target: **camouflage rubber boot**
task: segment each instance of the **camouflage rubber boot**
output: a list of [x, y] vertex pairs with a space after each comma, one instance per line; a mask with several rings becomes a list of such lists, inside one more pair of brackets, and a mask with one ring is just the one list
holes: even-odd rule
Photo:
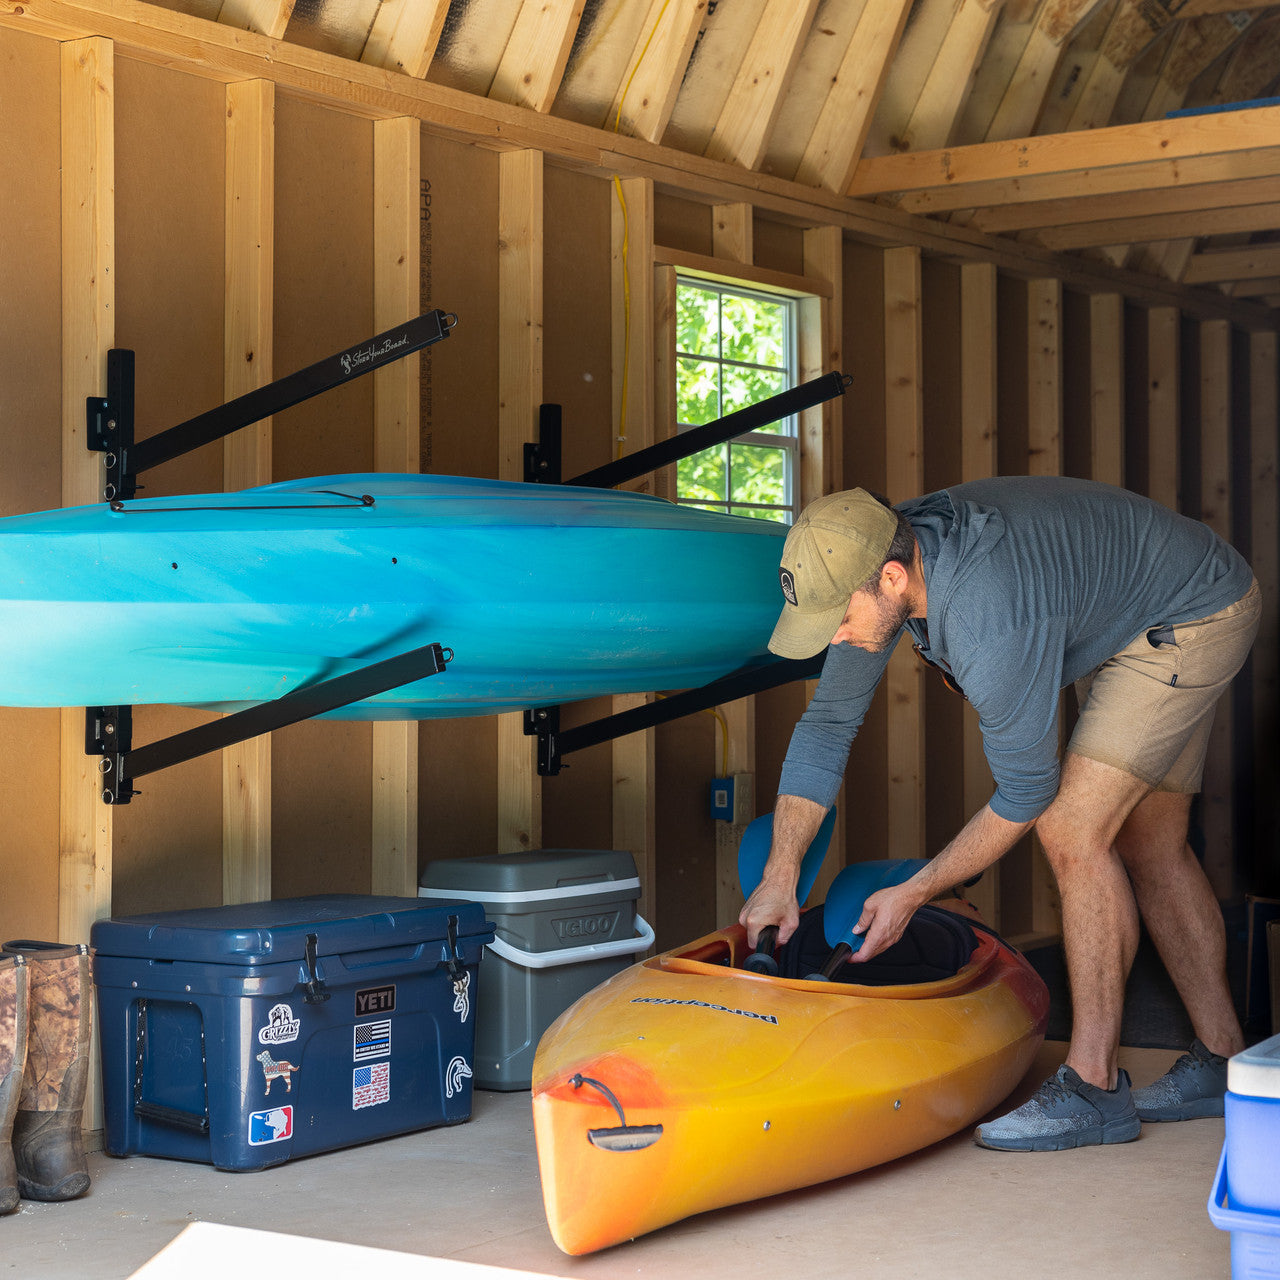
[[12, 1130], [21, 1090], [27, 1051], [27, 1023], [28, 971], [23, 957], [0, 956], [0, 1215], [12, 1212], [19, 1203], [16, 1168], [11, 1143]]
[[92, 998], [91, 964], [86, 945], [67, 946], [44, 942], [16, 941], [3, 944], [3, 954], [25, 956], [29, 979], [27, 1058], [12, 1140], [21, 1197], [34, 1200], [57, 1201], [74, 1198], [88, 1189], [90, 1182], [82, 1135], [82, 1116], [88, 1083]]

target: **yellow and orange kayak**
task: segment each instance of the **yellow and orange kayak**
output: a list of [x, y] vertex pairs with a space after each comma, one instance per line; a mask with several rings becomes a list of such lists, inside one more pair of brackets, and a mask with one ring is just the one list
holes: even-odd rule
[[1006, 1098], [1027, 1071], [1045, 1033], [1049, 993], [1022, 955], [982, 928], [968, 963], [948, 978], [909, 985], [867, 986], [758, 975], [740, 968], [748, 949], [743, 928], [736, 925], [631, 967], [578, 1000], [544, 1034], [533, 1066], [532, 1107], [546, 1214], [555, 1243], [568, 1254], [588, 1254], [698, 1213], [837, 1178], [919, 1149], [972, 1124]]

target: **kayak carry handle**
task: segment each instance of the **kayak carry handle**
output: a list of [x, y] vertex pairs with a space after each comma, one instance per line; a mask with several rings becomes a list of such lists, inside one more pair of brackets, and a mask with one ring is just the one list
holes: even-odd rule
[[619, 1126], [589, 1129], [587, 1135], [590, 1143], [602, 1149], [616, 1152], [642, 1150], [654, 1144], [663, 1134], [663, 1125], [629, 1125], [620, 1103], [612, 1090], [601, 1081], [577, 1073], [568, 1081], [576, 1089], [588, 1084], [602, 1094], [612, 1106], [621, 1121]]

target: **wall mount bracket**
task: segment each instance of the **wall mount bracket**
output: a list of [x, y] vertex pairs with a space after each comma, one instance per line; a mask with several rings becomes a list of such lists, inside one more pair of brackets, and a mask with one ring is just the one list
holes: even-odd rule
[[86, 398], [86, 444], [90, 450], [106, 454], [105, 501], [116, 502], [135, 497], [139, 473], [225, 436], [444, 339], [457, 323], [457, 317], [437, 309], [378, 335], [140, 441], [135, 441], [134, 351], [120, 347], [109, 350], [107, 360], [107, 395]]
[[132, 706], [92, 707], [86, 709], [86, 754], [101, 756], [102, 802], [111, 805], [127, 804], [138, 792], [132, 787], [135, 780], [146, 775], [334, 710], [442, 672], [453, 657], [453, 651], [435, 642], [346, 674], [295, 690], [282, 696], [135, 749], [132, 745]]
[[[108, 351], [106, 396], [86, 399], [86, 442], [88, 449], [107, 454], [104, 499], [116, 510], [136, 494], [138, 474], [445, 339], [456, 325], [458, 316], [437, 309], [136, 443], [134, 436], [135, 372], [134, 351], [120, 348]], [[443, 671], [454, 653], [436, 642], [341, 676], [297, 689], [286, 695], [136, 749], [132, 745], [132, 706], [86, 708], [85, 753], [99, 756], [104, 804], [127, 804], [137, 792], [132, 785], [137, 778], [366, 699]]]
[[[524, 445], [524, 475], [526, 481], [602, 488], [616, 486], [715, 445], [842, 395], [853, 379], [834, 371], [747, 407], [568, 480], [561, 480], [561, 406], [547, 403], [540, 407], [538, 442]], [[525, 711], [524, 733], [537, 737], [537, 773], [543, 777], [559, 774], [566, 754], [797, 680], [817, 676], [825, 658], [824, 652], [809, 660], [765, 662], [746, 667], [698, 688], [683, 691], [647, 704], [562, 731], [559, 705]]]

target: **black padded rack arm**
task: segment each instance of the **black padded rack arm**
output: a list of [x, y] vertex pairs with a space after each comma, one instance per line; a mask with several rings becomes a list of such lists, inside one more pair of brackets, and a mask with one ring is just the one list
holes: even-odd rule
[[107, 397], [87, 397], [86, 443], [90, 450], [107, 453], [107, 473], [104, 499], [110, 502], [134, 497], [138, 473], [182, 455], [444, 339], [456, 323], [458, 317], [436, 309], [136, 443], [134, 439], [134, 354], [125, 348], [108, 351]]
[[108, 804], [127, 804], [135, 793], [131, 785], [135, 779], [345, 706], [442, 672], [454, 654], [435, 642], [344, 675], [297, 689], [279, 698], [246, 709], [133, 750], [131, 706], [88, 708], [86, 712], [86, 753], [102, 756], [103, 801]]
[[[558, 404], [541, 405], [538, 443], [524, 445], [525, 481], [592, 487], [611, 487], [844, 394], [853, 379], [834, 371], [708, 423], [566, 481], [561, 481], [561, 413]], [[561, 732], [558, 706], [541, 707], [525, 713], [524, 733], [537, 736], [537, 772], [544, 777], [559, 774], [566, 754], [787, 683], [820, 674], [826, 651], [809, 660], [767, 662], [737, 671], [699, 688], [688, 690]]]

